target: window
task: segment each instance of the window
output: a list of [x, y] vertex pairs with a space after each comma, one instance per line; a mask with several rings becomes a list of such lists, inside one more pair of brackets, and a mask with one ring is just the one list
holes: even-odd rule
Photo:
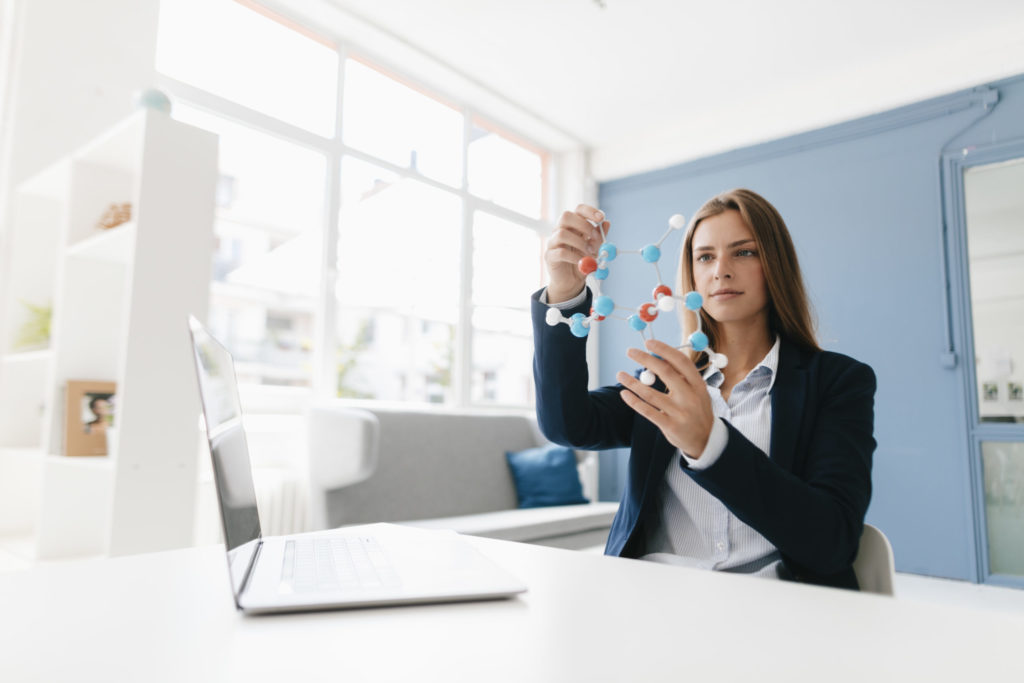
[[159, 28], [156, 56], [157, 71], [184, 83], [323, 136], [330, 136], [334, 132], [338, 61], [337, 50], [232, 0], [173, 0], [160, 3]]
[[177, 105], [176, 118], [219, 134], [219, 171], [209, 321], [211, 332], [225, 343], [235, 356], [240, 383], [310, 387], [312, 379], [315, 316], [322, 272], [318, 255], [322, 246], [326, 160], [323, 153], [310, 150], [191, 107]]
[[532, 355], [533, 345], [528, 298], [522, 294], [538, 289], [542, 276], [542, 239], [536, 231], [483, 212], [475, 212], [473, 227], [473, 252], [472, 319], [473, 339], [471, 397], [474, 403], [524, 405], [533, 403]]
[[442, 403], [454, 401], [452, 378], [455, 350], [455, 332], [459, 317], [460, 238], [462, 199], [455, 194], [350, 157], [342, 161], [341, 183], [344, 200], [339, 225], [336, 296], [339, 346], [338, 394], [342, 396]]
[[298, 27], [252, 4], [221, 0], [179, 0], [161, 3], [157, 63], [162, 87], [172, 95], [176, 118], [219, 134], [221, 147], [209, 325], [235, 355], [242, 386], [295, 387], [343, 397], [431, 403], [525, 406], [533, 402], [528, 294], [542, 285], [541, 254], [548, 180], [549, 153], [467, 108], [354, 56], [339, 42]]
[[542, 155], [490, 129], [478, 121], [472, 130], [472, 139], [469, 145], [469, 190], [473, 194], [519, 212], [532, 218], [541, 218], [543, 214], [543, 199], [545, 162]]
[[345, 68], [345, 96], [343, 100], [343, 139], [346, 145], [402, 168], [407, 168], [457, 188], [462, 180], [462, 145], [464, 118], [460, 112], [354, 59], [348, 59]]

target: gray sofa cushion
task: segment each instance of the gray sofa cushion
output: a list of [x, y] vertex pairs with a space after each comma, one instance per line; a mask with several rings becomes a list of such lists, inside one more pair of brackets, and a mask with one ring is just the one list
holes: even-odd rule
[[380, 422], [377, 470], [366, 481], [329, 492], [326, 498], [328, 526], [359, 523], [390, 522], [468, 515], [517, 508], [517, 497], [504, 452], [524, 449], [544, 443], [533, 421], [525, 416], [453, 413], [371, 408]]

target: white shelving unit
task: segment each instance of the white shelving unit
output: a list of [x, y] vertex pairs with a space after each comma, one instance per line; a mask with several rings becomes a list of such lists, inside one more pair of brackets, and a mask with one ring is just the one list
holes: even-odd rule
[[[139, 111], [83, 148], [20, 185], [14, 193], [14, 217], [8, 240], [6, 289], [0, 298], [0, 537], [34, 537], [37, 558], [115, 555], [187, 546], [192, 544], [197, 474], [198, 404], [186, 323], [189, 313], [205, 320], [213, 243], [214, 196], [217, 172], [217, 137], [152, 110]], [[105, 456], [64, 456], [64, 388], [69, 380], [114, 381], [117, 386], [117, 450]], [[25, 303], [53, 306], [49, 344], [44, 348], [16, 349], [15, 340], [29, 316]], [[131, 203], [132, 220], [107, 231], [95, 226], [110, 204]]]

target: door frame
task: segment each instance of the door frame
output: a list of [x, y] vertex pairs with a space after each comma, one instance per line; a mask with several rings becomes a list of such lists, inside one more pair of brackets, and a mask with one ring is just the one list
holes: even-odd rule
[[1024, 588], [1024, 576], [990, 573], [981, 443], [985, 441], [1024, 442], [1024, 423], [981, 423], [977, 394], [977, 375], [974, 361], [975, 355], [967, 239], [966, 202], [964, 190], [964, 172], [973, 167], [1024, 158], [1024, 139], [1017, 139], [989, 146], [958, 149], [943, 154], [941, 164], [943, 180], [944, 230], [948, 300], [951, 325], [951, 340], [961, 350], [958, 355], [964, 402], [967, 441], [966, 450], [969, 460], [972, 525], [974, 536], [976, 582]]

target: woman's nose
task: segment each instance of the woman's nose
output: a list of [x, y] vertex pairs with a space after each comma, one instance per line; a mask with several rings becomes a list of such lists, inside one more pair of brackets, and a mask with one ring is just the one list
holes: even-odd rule
[[723, 259], [718, 259], [715, 264], [714, 275], [715, 279], [724, 279], [732, 277], [730, 269]]

